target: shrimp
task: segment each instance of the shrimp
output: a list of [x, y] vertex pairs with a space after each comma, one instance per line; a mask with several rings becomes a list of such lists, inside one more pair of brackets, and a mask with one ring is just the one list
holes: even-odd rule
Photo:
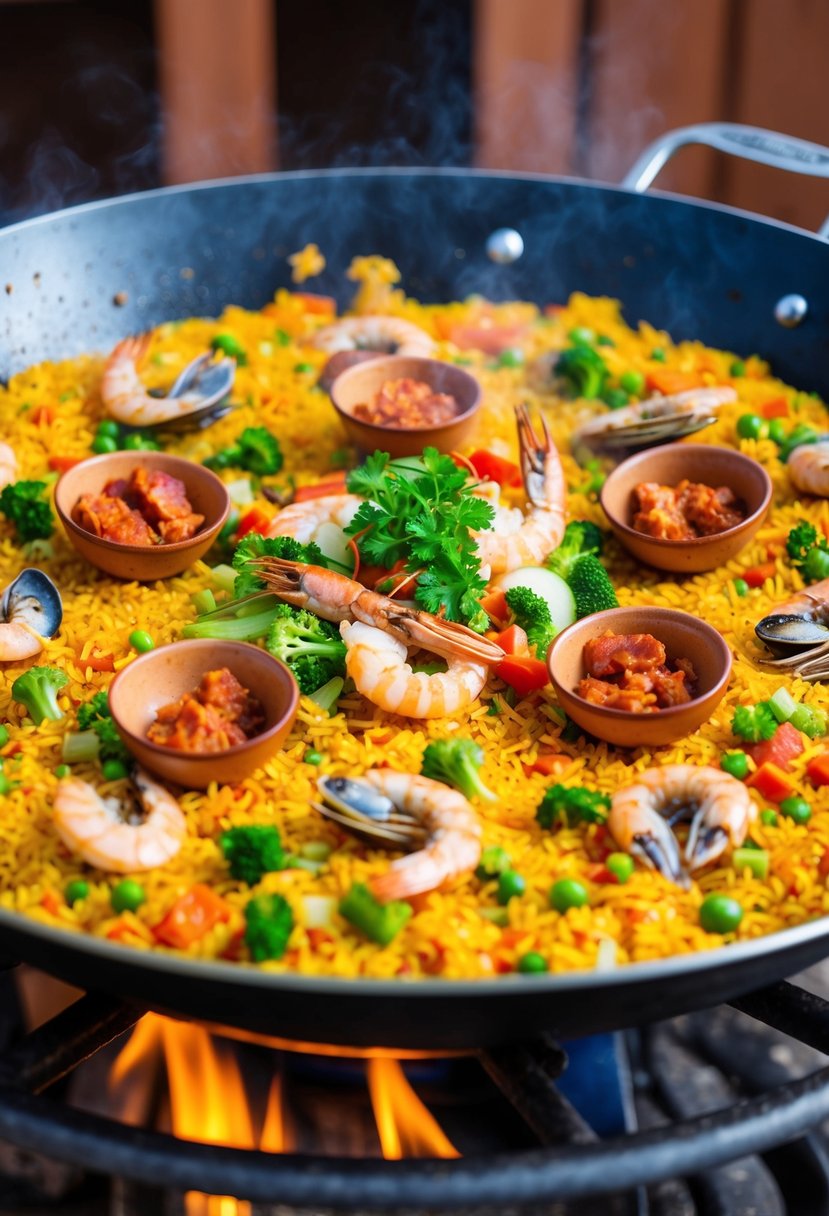
[[12, 447], [3, 442], [0, 442], [0, 488], [15, 481], [17, 476], [17, 462], [16, 455]]
[[316, 543], [326, 556], [340, 563], [345, 563], [348, 551], [345, 529], [352, 520], [364, 500], [357, 495], [345, 494], [333, 494], [288, 505], [279, 512], [270, 524], [267, 533], [268, 537], [289, 536], [303, 544]]
[[343, 351], [368, 350], [414, 357], [430, 357], [436, 345], [429, 335], [419, 327], [399, 317], [378, 315], [367, 315], [342, 319], [318, 331], [312, 340], [314, 346], [331, 354]]
[[549, 554], [560, 545], [565, 529], [567, 488], [558, 452], [549, 433], [546, 420], [542, 418], [543, 441], [535, 434], [526, 405], [516, 407], [521, 465], [525, 488], [531, 507], [526, 515], [519, 509], [496, 506], [492, 530], [477, 533], [477, 551], [482, 564], [489, 567], [492, 574], [500, 574], [528, 565], [541, 565]]
[[361, 694], [387, 712], [418, 719], [445, 717], [464, 709], [478, 698], [486, 682], [488, 669], [483, 664], [455, 655], [446, 656], [447, 670], [433, 674], [415, 672], [408, 662], [406, 645], [384, 630], [361, 622], [351, 623], [344, 621], [340, 625], [340, 634], [346, 645], [346, 671]]
[[690, 885], [688, 875], [681, 862], [678, 844], [669, 825], [692, 814], [690, 830], [685, 849], [685, 860], [690, 871], [695, 870], [720, 856], [729, 841], [736, 848], [744, 841], [750, 824], [756, 816], [756, 809], [744, 784], [715, 767], [678, 764], [649, 769], [638, 775], [636, 783], [619, 790], [613, 795], [607, 826], [619, 847], [642, 859], [649, 866], [683, 887]]
[[51, 579], [40, 570], [28, 567], [5, 589], [0, 599], [0, 662], [18, 662], [35, 656], [43, 649], [44, 641], [57, 633], [62, 620], [62, 603], [59, 591]]
[[151, 869], [163, 865], [179, 852], [186, 834], [186, 823], [179, 804], [165, 788], [152, 781], [139, 767], [132, 777], [141, 806], [147, 815], [141, 822], [134, 813], [125, 817], [118, 801], [112, 798], [103, 799], [91, 784], [76, 778], [64, 778], [58, 784], [53, 810], [55, 828], [65, 844], [88, 863], [106, 871], [126, 873]]
[[11, 621], [5, 621], [0, 624], [0, 662], [19, 662], [35, 656], [43, 649], [44, 639], [33, 629], [23, 622]]
[[166, 396], [153, 396], [145, 388], [138, 374], [138, 364], [145, 357], [150, 338], [145, 334], [138, 337], [127, 337], [116, 345], [106, 362], [100, 389], [102, 401], [109, 415], [125, 425], [137, 427], [154, 426], [204, 414], [225, 398], [232, 387], [235, 371], [235, 361], [229, 358], [211, 363], [209, 354], [198, 357], [182, 372]]
[[[368, 771], [363, 779], [321, 778], [318, 786], [325, 803], [335, 809], [334, 820], [347, 824], [350, 819], [358, 835], [371, 839], [372, 831], [391, 816], [378, 815], [381, 800], [387, 800], [388, 812], [397, 811], [398, 841], [392, 841], [384, 831], [377, 838], [382, 843], [400, 843], [403, 838], [423, 846], [392, 863], [387, 872], [367, 881], [372, 894], [382, 902], [409, 897], [439, 888], [449, 881], [473, 870], [479, 861], [481, 852], [481, 825], [471, 805], [463, 795], [441, 783], [419, 775], [406, 774], [385, 768]], [[317, 809], [327, 815], [327, 807], [317, 804]]]
[[607, 412], [583, 424], [573, 435], [572, 444], [574, 449], [581, 443], [620, 447], [639, 446], [662, 442], [695, 432], [715, 421], [718, 410], [724, 405], [737, 400], [737, 392], [728, 386], [693, 389], [670, 395], [658, 395], [614, 411]]
[[788, 458], [787, 465], [792, 483], [798, 490], [820, 497], [829, 498], [829, 437], [813, 444], [804, 444], [794, 449]]
[[388, 634], [407, 646], [417, 646], [447, 657], [462, 657], [479, 664], [495, 664], [503, 659], [504, 653], [501, 647], [461, 624], [449, 621], [418, 609], [409, 608], [390, 598], [369, 590], [359, 582], [325, 568], [276, 558], [263, 557], [249, 562], [249, 568], [267, 583], [268, 589], [287, 602], [332, 622], [360, 622]]

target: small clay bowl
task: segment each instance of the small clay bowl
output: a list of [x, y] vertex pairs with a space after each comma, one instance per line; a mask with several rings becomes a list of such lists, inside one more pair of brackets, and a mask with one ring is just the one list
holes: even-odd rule
[[[99, 455], [82, 461], [64, 473], [58, 481], [55, 491], [55, 507], [70, 542], [89, 563], [115, 577], [126, 580], [152, 581], [178, 575], [207, 552], [226, 520], [230, 509], [230, 498], [224, 485], [214, 473], [193, 461], [159, 452], [138, 450]], [[101, 538], [80, 526], [71, 515], [81, 495], [99, 493], [108, 482], [130, 476], [137, 467], [162, 471], [182, 480], [194, 511], [206, 517], [199, 531], [188, 540], [148, 547], [122, 544]]]
[[[349, 439], [363, 452], [386, 451], [394, 458], [421, 454], [424, 448], [430, 446], [446, 453], [461, 447], [474, 431], [481, 402], [481, 387], [477, 380], [462, 368], [433, 359], [392, 355], [375, 358], [348, 368], [337, 376], [330, 389], [331, 400], [340, 416]], [[358, 405], [370, 403], [385, 381], [409, 378], [428, 383], [435, 392], [451, 394], [458, 403], [457, 413], [447, 421], [435, 426], [416, 428], [402, 428], [366, 422], [354, 417], [352, 410]]]
[[[149, 771], [174, 784], [202, 790], [212, 782], [237, 783], [263, 764], [278, 750], [293, 725], [299, 702], [299, 688], [290, 670], [264, 650], [244, 642], [197, 639], [173, 643], [142, 654], [119, 672], [109, 687], [109, 707], [118, 732], [131, 754]], [[265, 708], [265, 727], [257, 736], [223, 751], [199, 754], [168, 748], [147, 740], [146, 735], [160, 708], [197, 689], [206, 672], [226, 666]]]
[[[553, 640], [548, 652], [547, 662], [551, 680], [561, 705], [569, 717], [589, 734], [621, 747], [660, 746], [672, 743], [690, 734], [709, 718], [725, 693], [732, 667], [732, 654], [722, 636], [709, 624], [685, 612], [660, 607], [626, 607], [607, 610], [586, 617], [567, 628]], [[697, 676], [698, 695], [691, 702], [650, 713], [636, 713], [595, 705], [578, 696], [575, 691], [581, 678], [586, 675], [583, 654], [585, 643], [608, 632], [619, 634], [650, 634], [665, 644], [667, 660], [690, 659]]]
[[[765, 469], [753, 459], [732, 449], [702, 444], [675, 443], [643, 451], [630, 457], [616, 467], [606, 479], [601, 494], [601, 504], [616, 538], [637, 560], [660, 570], [678, 573], [695, 573], [712, 570], [733, 559], [752, 539], [764, 521], [772, 499], [772, 483]], [[674, 487], [684, 479], [717, 488], [723, 486], [730, 488], [747, 509], [746, 518], [738, 525], [715, 535], [684, 541], [665, 540], [649, 536], [633, 528], [634, 503], [633, 490], [642, 482], [653, 482]]]

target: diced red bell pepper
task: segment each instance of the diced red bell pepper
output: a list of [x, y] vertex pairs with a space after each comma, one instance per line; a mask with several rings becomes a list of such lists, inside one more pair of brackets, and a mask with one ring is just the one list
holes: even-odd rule
[[547, 776], [551, 776], [570, 763], [570, 758], [559, 752], [550, 751], [539, 753], [533, 764], [524, 766], [526, 775], [537, 773]]
[[549, 679], [546, 664], [533, 657], [509, 656], [498, 664], [495, 669], [496, 675], [516, 691], [518, 695], [522, 698], [545, 687]]
[[84, 666], [96, 672], [114, 672], [115, 668], [113, 654], [93, 648], [90, 654], [85, 660], [81, 660]]
[[161, 922], [153, 928], [154, 935], [158, 941], [175, 948], [184, 949], [200, 939], [218, 923], [228, 921], [232, 912], [228, 903], [205, 884], [195, 884], [173, 904]]
[[665, 367], [658, 367], [650, 370], [646, 376], [646, 386], [652, 392], [657, 392], [667, 396], [690, 390], [699, 387], [703, 383], [699, 372], [684, 372]]
[[264, 535], [266, 533], [271, 522], [271, 517], [259, 508], [253, 508], [240, 519], [237, 529], [237, 538], [240, 539], [249, 533], [256, 533]]
[[480, 478], [495, 481], [501, 486], [519, 488], [523, 485], [523, 481], [520, 468], [514, 463], [486, 450], [476, 450], [467, 458]]
[[81, 461], [82, 457], [74, 457], [57, 455], [53, 455], [48, 458], [48, 465], [51, 471], [62, 473], [72, 468]]
[[302, 292], [294, 292], [292, 296], [302, 302], [306, 312], [313, 315], [328, 316], [335, 316], [337, 307], [335, 298], [319, 294]]
[[809, 780], [816, 786], [829, 785], [829, 752], [825, 752], [811, 760], [807, 765], [806, 770]]
[[771, 739], [758, 743], [745, 746], [744, 750], [755, 762], [758, 768], [767, 763], [771, 763], [788, 772], [792, 761], [804, 751], [803, 736], [788, 721], [778, 726]]
[[61, 906], [61, 902], [57, 894], [52, 890], [47, 890], [41, 898], [40, 903], [43, 908], [52, 915], [57, 915]]
[[767, 762], [757, 769], [746, 781], [746, 785], [755, 788], [764, 799], [772, 802], [779, 803], [794, 792], [794, 786], [782, 769], [773, 763]]
[[497, 589], [484, 596], [480, 602], [483, 609], [496, 624], [505, 623], [509, 615], [509, 610], [506, 602], [505, 593], [502, 589]]
[[818, 872], [821, 877], [825, 879], [829, 876], [829, 848], [825, 848], [818, 864]]
[[767, 579], [773, 577], [776, 572], [776, 562], [769, 562], [747, 570], [743, 574], [743, 578], [750, 588], [757, 588], [762, 587]]
[[36, 425], [40, 426], [42, 425], [49, 426], [54, 422], [55, 414], [53, 408], [47, 405], [41, 405], [31, 412], [30, 419]]
[[785, 397], [777, 397], [763, 404], [760, 411], [763, 417], [768, 420], [787, 417], [789, 413], [789, 408], [788, 403]]
[[529, 646], [527, 634], [519, 625], [513, 624], [498, 634], [496, 640], [506, 655], [515, 656], [524, 656], [529, 655]]

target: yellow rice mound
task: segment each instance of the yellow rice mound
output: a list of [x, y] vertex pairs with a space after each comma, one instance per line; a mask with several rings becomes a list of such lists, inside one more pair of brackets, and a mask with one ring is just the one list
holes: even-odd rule
[[[827, 744], [810, 740], [791, 770], [795, 789], [810, 800], [814, 814], [804, 827], [782, 816], [775, 827], [756, 822], [750, 835], [771, 857], [767, 881], [734, 871], [729, 851], [685, 891], [639, 865], [626, 885], [598, 880], [608, 843], [602, 826], [542, 830], [534, 819], [537, 806], [550, 783], [581, 784], [611, 793], [653, 763], [717, 764], [722, 752], [740, 745], [728, 728], [736, 704], [756, 704], [785, 682], [795, 700], [829, 711], [828, 689], [764, 672], [755, 665], [754, 624], [803, 583], [785, 555], [786, 533], [802, 517], [829, 530], [829, 501], [797, 499], [773, 442], [736, 439], [736, 419], [780, 396], [788, 402], [789, 418], [829, 431], [823, 403], [776, 380], [759, 357], [746, 359], [744, 375], [731, 376], [733, 356], [689, 341], [677, 345], [647, 324], [628, 328], [615, 301], [577, 295], [550, 316], [525, 303], [490, 307], [495, 323], [527, 322], [523, 366], [501, 366], [484, 351], [457, 348], [446, 336], [452, 326], [479, 317], [481, 300], [426, 307], [406, 298], [385, 261], [374, 275], [358, 264], [360, 311], [386, 310], [413, 320], [436, 338], [438, 357], [465, 363], [483, 385], [484, 403], [475, 445], [517, 459], [513, 406], [522, 400], [545, 413], [561, 451], [569, 486], [569, 517], [605, 524], [595, 493], [583, 492], [590, 476], [568, 453], [572, 428], [605, 407], [556, 397], [532, 369], [542, 354], [565, 347], [572, 329], [585, 326], [613, 341], [599, 349], [611, 371], [701, 370], [705, 384], [732, 383], [740, 398], [693, 441], [737, 447], [764, 464], [775, 484], [774, 509], [754, 541], [729, 565], [707, 574], [675, 578], [639, 567], [611, 540], [604, 555], [621, 604], [676, 606], [710, 621], [728, 641], [736, 661], [723, 703], [697, 733], [668, 748], [626, 752], [598, 742], [565, 743], [552, 689], [510, 707], [496, 678], [468, 714], [430, 723], [399, 719], [351, 693], [330, 718], [306, 698], [285, 748], [267, 766], [243, 782], [180, 795], [189, 833], [179, 855], [163, 868], [136, 875], [148, 897], [135, 913], [114, 913], [110, 891], [122, 876], [92, 870], [58, 841], [50, 818], [64, 733], [76, 729], [75, 708], [109, 683], [112, 674], [95, 670], [103, 654], [119, 669], [136, 657], [127, 640], [135, 628], [149, 632], [157, 645], [175, 640], [195, 615], [192, 594], [214, 585], [204, 562], [165, 582], [124, 585], [83, 564], [57, 525], [49, 546], [26, 551], [0, 516], [0, 589], [28, 564], [44, 568], [60, 587], [64, 604], [63, 627], [35, 661], [63, 667], [70, 679], [58, 698], [67, 717], [35, 727], [9, 693], [12, 682], [29, 663], [0, 669], [0, 717], [11, 737], [1, 753], [13, 791], [0, 799], [0, 906], [47, 923], [146, 949], [161, 949], [152, 932], [174, 901], [196, 882], [207, 883], [230, 903], [234, 914], [190, 949], [191, 956], [249, 961], [240, 937], [250, 888], [230, 878], [217, 838], [231, 824], [277, 824], [286, 850], [296, 854], [309, 842], [325, 842], [334, 850], [319, 875], [292, 869], [267, 875], [256, 890], [279, 892], [291, 902], [296, 923], [285, 958], [261, 964], [265, 969], [340, 976], [477, 977], [512, 971], [523, 953], [537, 950], [556, 973], [612, 962], [619, 964], [714, 948], [732, 940], [755, 938], [826, 914], [829, 895], [818, 865], [829, 846], [829, 787], [812, 789], [805, 767]], [[493, 885], [466, 874], [451, 889], [418, 897], [411, 920], [386, 949], [369, 942], [334, 911], [324, 930], [306, 927], [307, 895], [328, 897], [331, 909], [351, 885], [385, 871], [390, 856], [342, 834], [309, 807], [318, 774], [357, 775], [380, 763], [418, 773], [425, 743], [454, 732], [475, 738], [487, 754], [482, 776], [499, 800], [478, 806], [486, 846], [503, 845], [527, 889], [506, 908], [507, 927], [488, 917], [498, 908]], [[315, 385], [326, 356], [308, 341], [325, 322], [301, 294], [282, 292], [261, 314], [229, 306], [221, 317], [165, 324], [156, 329], [142, 374], [148, 387], [165, 387], [219, 333], [232, 333], [248, 353], [232, 395], [239, 408], [206, 431], [165, 443], [167, 450], [199, 461], [231, 443], [245, 425], [265, 425], [278, 436], [285, 456], [284, 474], [301, 486], [355, 461], [327, 395]], [[16, 449], [20, 478], [48, 478], [50, 456], [88, 457], [102, 410], [99, 390], [104, 354], [28, 368], [0, 390], [1, 437]], [[734, 895], [746, 912], [736, 934], [712, 935], [700, 928], [698, 906], [709, 891]], [[559, 914], [548, 905], [550, 883], [565, 876], [579, 878], [589, 890], [590, 905]], [[749, 568], [770, 562], [775, 572], [761, 587], [740, 598], [733, 583]], [[122, 782], [104, 783], [97, 764], [72, 769], [106, 795], [122, 793]], [[554, 777], [528, 771], [539, 754], [554, 750], [563, 758]], [[69, 880], [87, 879], [90, 894], [70, 907], [62, 894]], [[303, 759], [312, 749], [324, 757], [318, 768]], [[253, 504], [270, 515], [277, 510], [263, 498]]]

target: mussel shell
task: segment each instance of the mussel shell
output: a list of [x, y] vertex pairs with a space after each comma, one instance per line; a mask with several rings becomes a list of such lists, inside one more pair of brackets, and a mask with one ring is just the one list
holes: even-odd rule
[[756, 635], [777, 657], [785, 657], [799, 653], [829, 642], [829, 627], [799, 615], [797, 614], [770, 614], [761, 620], [755, 628]]
[[601, 436], [597, 435], [590, 437], [592, 441], [608, 449], [645, 448], [661, 444], [694, 434], [711, 425], [717, 420], [713, 417], [700, 418], [685, 415], [671, 418], [644, 420], [614, 429], [610, 429]]
[[7, 621], [17, 620], [26, 624], [44, 638], [51, 638], [58, 632], [62, 619], [62, 601], [57, 586], [44, 572], [35, 568], [27, 568], [6, 588], [0, 600], [0, 620]]
[[318, 788], [325, 803], [346, 816], [360, 817], [382, 822], [387, 821], [395, 815], [396, 809], [392, 801], [367, 782], [352, 778], [321, 776], [318, 780]]
[[193, 407], [187, 412], [160, 423], [139, 428], [143, 431], [178, 433], [201, 429], [224, 417], [232, 408], [226, 401], [233, 387], [236, 368], [235, 360], [225, 357], [214, 362], [212, 354], [208, 352], [200, 355], [183, 369], [168, 392], [160, 395], [172, 398], [190, 399]]

